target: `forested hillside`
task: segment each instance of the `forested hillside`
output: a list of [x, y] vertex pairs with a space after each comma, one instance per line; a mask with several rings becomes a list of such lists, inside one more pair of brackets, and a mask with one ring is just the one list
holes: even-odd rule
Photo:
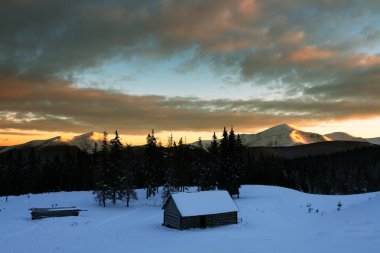
[[196, 145], [185, 145], [182, 140], [175, 141], [171, 137], [165, 147], [157, 142], [153, 132], [147, 135], [147, 145], [136, 147], [122, 144], [118, 136], [109, 139], [106, 133], [102, 144], [95, 146], [90, 154], [75, 147], [61, 147], [36, 150], [32, 148], [14, 150], [0, 154], [0, 195], [15, 195], [29, 193], [82, 190], [94, 190], [101, 204], [105, 197], [113, 200], [133, 197], [133, 189], [146, 188], [146, 198], [156, 194], [158, 187], [163, 185], [167, 195], [170, 191], [182, 191], [189, 186], [197, 186], [200, 190], [225, 189], [234, 195], [239, 195], [240, 184], [259, 184], [284, 186], [310, 193], [343, 194], [376, 191], [380, 190], [380, 149], [377, 145], [355, 142], [326, 142], [292, 147], [270, 148], [246, 148], [241, 143], [240, 137], [231, 129], [228, 133], [225, 129], [222, 139], [218, 140], [215, 135], [210, 145], [205, 147], [200, 139]]

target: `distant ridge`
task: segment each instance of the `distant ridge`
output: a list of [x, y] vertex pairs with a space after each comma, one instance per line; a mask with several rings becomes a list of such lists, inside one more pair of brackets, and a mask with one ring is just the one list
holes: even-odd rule
[[65, 146], [76, 147], [80, 149], [85, 151], [90, 152], [94, 146], [97, 141], [99, 145], [101, 134], [96, 132], [90, 132], [85, 134], [84, 134], [68, 139], [60, 136], [54, 137], [50, 139], [44, 140], [35, 140], [27, 142], [23, 144], [11, 146], [0, 148], [0, 154], [11, 150], [23, 149], [27, 148], [44, 149], [42, 148]]
[[298, 145], [314, 143], [318, 142], [331, 141], [328, 137], [315, 133], [307, 132], [302, 131], [291, 125], [287, 124], [280, 124], [282, 125], [275, 126], [263, 131], [256, 134], [242, 134], [241, 136], [243, 144], [250, 147], [262, 146], [265, 147], [291, 146]]
[[324, 135], [332, 140], [337, 141], [352, 141], [365, 142], [369, 142], [365, 139], [360, 137], [356, 137], [351, 135], [344, 132], [334, 132], [332, 133]]
[[[240, 134], [243, 145], [250, 147], [288, 147], [323, 142], [339, 141], [362, 142], [370, 143], [380, 145], [380, 137], [372, 138], [366, 138], [356, 137], [344, 132], [336, 132], [323, 135], [316, 133], [303, 131], [292, 125], [288, 124], [282, 124], [267, 129], [256, 134]], [[51, 147], [64, 147], [66, 146], [75, 147], [90, 153], [96, 143], [100, 144], [102, 138], [102, 134], [97, 132], [90, 132], [67, 139], [61, 136], [57, 136], [53, 138], [45, 140], [35, 140], [27, 142], [26, 143], [12, 146], [6, 146], [0, 147], [0, 153], [4, 153], [10, 150], [29, 148], [41, 149]], [[209, 140], [203, 140], [204, 147], [206, 147], [212, 142]], [[189, 145], [197, 145], [193, 143]]]
[[[292, 125], [288, 124], [282, 124], [267, 129], [263, 131], [256, 134], [240, 134], [243, 145], [250, 147], [286, 147], [323, 142], [340, 141], [365, 142], [380, 145], [380, 137], [376, 138], [366, 138], [356, 137], [346, 133], [342, 132], [336, 132], [324, 135], [316, 133], [303, 131]], [[206, 147], [210, 144], [210, 140], [202, 141]]]
[[372, 138], [366, 138], [365, 140], [373, 144], [380, 145], [380, 137], [376, 137]]

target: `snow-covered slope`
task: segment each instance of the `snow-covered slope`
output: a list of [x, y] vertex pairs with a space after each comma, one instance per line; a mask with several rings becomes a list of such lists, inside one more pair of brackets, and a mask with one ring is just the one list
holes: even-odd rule
[[95, 132], [91, 132], [82, 135], [76, 136], [72, 138], [68, 138], [59, 136], [49, 139], [45, 140], [34, 140], [23, 144], [12, 146], [7, 147], [0, 149], [0, 153], [2, 153], [14, 149], [32, 148], [39, 149], [50, 147], [63, 146], [74, 146], [86, 151], [90, 152], [93, 147], [95, 142], [100, 142], [101, 134]]
[[102, 138], [102, 134], [100, 133], [95, 132], [92, 132], [77, 136], [75, 136], [70, 142], [71, 144], [78, 147], [83, 150], [90, 151], [94, 148], [95, 143], [99, 143], [97, 144], [99, 145]]
[[351, 135], [344, 132], [334, 132], [332, 133], [324, 135], [334, 141], [355, 141], [364, 142], [368, 142], [368, 141], [360, 137], [356, 137]]
[[291, 125], [283, 124], [268, 129], [264, 131], [257, 134], [248, 134], [250, 135], [242, 134], [241, 136], [243, 144], [249, 146], [249, 147], [260, 146], [274, 147], [279, 146], [290, 146], [302, 144], [307, 144], [319, 142], [330, 141], [330, 139], [322, 135], [316, 133], [306, 132], [300, 130]]
[[[293, 126], [288, 124], [283, 124], [281, 125], [275, 126], [263, 131], [256, 134], [240, 134], [243, 145], [250, 147], [270, 147], [287, 146], [291, 146], [305, 144], [309, 144], [318, 142], [331, 141], [331, 139], [325, 136], [315, 133], [307, 132], [300, 130]], [[211, 141], [209, 140], [204, 140], [202, 144], [206, 147], [210, 145]], [[196, 143], [191, 144], [196, 146]]]
[[380, 145], [380, 137], [377, 137], [373, 138], [366, 138], [365, 140], [373, 144]]
[[[180, 231], [162, 226], [163, 217], [161, 193], [146, 201], [143, 190], [138, 190], [139, 200], [133, 202], [131, 207], [126, 208], [124, 203], [118, 202], [117, 207], [108, 203], [108, 207], [104, 208], [98, 206], [90, 192], [65, 192], [9, 197], [7, 204], [4, 197], [0, 197], [0, 238], [1, 252], [8, 253], [13, 252], [22, 253], [59, 252], [82, 253], [105, 252], [113, 253], [128, 252], [163, 252], [167, 253], [176, 252], [190, 253], [199, 252], [216, 252], [220, 253], [245, 252], [271, 253], [275, 252], [290, 253], [311, 253], [330, 252], [355, 253], [359, 252], [378, 253], [380, 248], [380, 221], [379, 217], [380, 203], [380, 192], [356, 195], [336, 196], [312, 195], [285, 188], [268, 186], [242, 186], [241, 191], [241, 199], [234, 199], [238, 209], [239, 224], [213, 228]], [[56, 204], [60, 206], [74, 206], [89, 210], [76, 217], [51, 218], [32, 221], [28, 209], [32, 207], [48, 207]], [[337, 212], [337, 205], [339, 201], [343, 204], [342, 209]]]
[[23, 144], [11, 146], [9, 146], [5, 148], [0, 150], [0, 154], [1, 153], [14, 149], [31, 148], [33, 148], [38, 149], [47, 147], [58, 146], [71, 145], [68, 141], [59, 136], [53, 138], [45, 140], [35, 140], [27, 142]]
[[[281, 125], [275, 126], [263, 131], [256, 134], [240, 134], [243, 145], [250, 147], [269, 147], [288, 146], [292, 146], [304, 144], [309, 144], [318, 142], [333, 141], [345, 141], [368, 142], [380, 145], [380, 137], [376, 138], [366, 138], [356, 137], [343, 132], [336, 132], [324, 135], [316, 133], [308, 132], [303, 131], [291, 125], [287, 124], [283, 124]], [[211, 142], [210, 140], [204, 140], [203, 143], [205, 147], [209, 146]], [[196, 143], [191, 144], [196, 146]]]

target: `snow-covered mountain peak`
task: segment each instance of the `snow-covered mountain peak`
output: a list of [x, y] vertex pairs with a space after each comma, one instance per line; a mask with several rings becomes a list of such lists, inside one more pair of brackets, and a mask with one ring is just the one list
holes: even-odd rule
[[332, 133], [327, 134], [324, 136], [328, 136], [333, 139], [338, 138], [344, 139], [348, 139], [357, 138], [347, 133], [343, 132], [334, 132]]
[[304, 144], [308, 144], [317, 142], [330, 141], [330, 139], [322, 135], [316, 133], [312, 133], [306, 132], [300, 130], [294, 126], [289, 124], [280, 124], [282, 125], [275, 126], [270, 128], [255, 135], [250, 135], [249, 141], [245, 144], [248, 146], [268, 146], [272, 147], [277, 146], [290, 146]]
[[101, 140], [103, 135], [102, 133], [94, 132], [91, 132], [76, 136], [74, 136], [71, 140], [71, 142], [74, 142], [86, 140], [92, 140], [97, 141]]
[[353, 141], [368, 142], [368, 141], [360, 137], [356, 137], [347, 133], [343, 132], [332, 132], [334, 133], [326, 134], [325, 136], [335, 141]]
[[270, 128], [266, 130], [259, 133], [258, 134], [272, 135], [283, 134], [290, 133], [294, 131], [298, 131], [298, 130], [295, 126], [288, 124], [282, 124]]
[[57, 136], [46, 140], [35, 140], [27, 142], [23, 144], [12, 146], [1, 148], [0, 153], [2, 153], [11, 150], [11, 149], [30, 148], [40, 149], [45, 148], [57, 146], [74, 146], [86, 151], [89, 152], [93, 149], [96, 142], [99, 144], [102, 137], [102, 133], [92, 132], [72, 137], [61, 136]]
[[73, 145], [78, 147], [83, 150], [89, 151], [94, 147], [95, 143], [99, 143], [102, 138], [102, 134], [97, 132], [90, 132], [77, 136], [73, 137], [71, 141], [69, 142]]
[[23, 146], [30, 147], [34, 147], [45, 146], [51, 144], [59, 144], [63, 142], [65, 142], [63, 138], [61, 136], [57, 136], [46, 140], [35, 140], [28, 142], [24, 144], [21, 145]]

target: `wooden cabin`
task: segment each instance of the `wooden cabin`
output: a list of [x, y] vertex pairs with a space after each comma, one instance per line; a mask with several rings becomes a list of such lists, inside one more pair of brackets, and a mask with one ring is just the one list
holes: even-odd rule
[[200, 191], [202, 192], [188, 193], [173, 193], [167, 198], [162, 208], [164, 211], [164, 218], [163, 225], [179, 229], [202, 228], [225, 225], [232, 224], [237, 224], [237, 213], [238, 209], [227, 191]]

